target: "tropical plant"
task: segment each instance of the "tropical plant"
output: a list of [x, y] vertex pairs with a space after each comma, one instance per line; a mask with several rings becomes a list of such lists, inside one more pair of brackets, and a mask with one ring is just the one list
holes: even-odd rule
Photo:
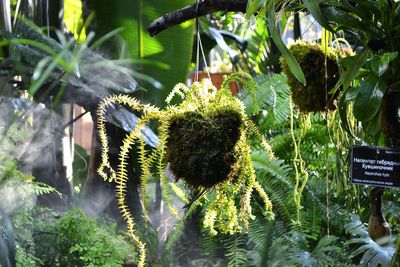
[[284, 57], [281, 58], [282, 71], [288, 76], [288, 83], [292, 91], [292, 100], [302, 113], [332, 110], [337, 109], [337, 101], [339, 94], [339, 90], [332, 94], [330, 92], [334, 87], [339, 79], [340, 74], [339, 70], [338, 61], [349, 55], [352, 51], [347, 51], [339, 47], [335, 49], [329, 47], [324, 50], [319, 44], [305, 41], [299, 41], [289, 46], [289, 50], [294, 56], [299, 63], [302, 70], [305, 76], [307, 84], [305, 86], [297, 80], [295, 76], [292, 74]]
[[396, 251], [394, 255], [393, 256], [392, 261], [390, 266], [393, 267], [398, 267], [400, 264], [400, 238], [398, 238], [396, 245]]
[[29, 132], [25, 129], [16, 123], [0, 126], [1, 143], [0, 160], [0, 193], [1, 197], [0, 212], [0, 216], [1, 224], [0, 229], [2, 236], [0, 239], [0, 264], [3, 266], [15, 266], [16, 263], [27, 267], [36, 259], [29, 251], [25, 244], [30, 242], [29, 237], [32, 238], [30, 231], [21, 227], [21, 225], [26, 217], [33, 209], [37, 196], [57, 191], [53, 188], [36, 181], [33, 176], [24, 173], [19, 169], [19, 165], [16, 159], [21, 151], [23, 141], [27, 136]]
[[[210, 234], [215, 235], [218, 230], [224, 233], [232, 234], [241, 230], [243, 226], [247, 228], [249, 218], [253, 218], [250, 202], [252, 191], [256, 190], [263, 200], [266, 214], [272, 218], [272, 205], [267, 195], [256, 179], [252, 163], [249, 136], [254, 135], [259, 138], [262, 146], [269, 154], [270, 159], [274, 157], [269, 146], [245, 113], [243, 104], [233, 96], [228, 88], [229, 82], [235, 81], [244, 84], [250, 91], [256, 87], [250, 76], [243, 73], [237, 73], [228, 77], [218, 92], [207, 79], [199, 83], [194, 83], [190, 89], [181, 84], [177, 85], [166, 100], [168, 104], [175, 95], [179, 95], [183, 100], [178, 106], [170, 106], [164, 110], [148, 105], [142, 104], [135, 99], [122, 95], [106, 98], [99, 107], [98, 114], [98, 122], [99, 134], [103, 147], [103, 161], [98, 171], [105, 180], [115, 180], [117, 184], [117, 195], [121, 211], [128, 225], [128, 230], [140, 251], [139, 265], [143, 265], [145, 261], [145, 251], [144, 244], [140, 241], [135, 233], [133, 220], [125, 201], [125, 191], [127, 179], [126, 159], [130, 148], [138, 141], [140, 148], [139, 161], [142, 169], [141, 176], [143, 208], [146, 212], [146, 185], [151, 175], [151, 166], [155, 164], [162, 184], [165, 199], [172, 214], [177, 215], [176, 210], [172, 207], [165, 170], [168, 161], [176, 179], [182, 179], [188, 186], [203, 192], [192, 201], [205, 202], [206, 207], [203, 225], [210, 230]], [[121, 161], [116, 172], [112, 169], [108, 160], [108, 142], [106, 134], [104, 113], [108, 105], [114, 102], [120, 103], [144, 114], [134, 131], [130, 133], [124, 142], [119, 155]], [[155, 151], [148, 153], [145, 148], [142, 138], [141, 127], [151, 120], [159, 120], [159, 141]], [[201, 198], [209, 189], [213, 189], [213, 193]], [[182, 146], [179, 142], [185, 142], [186, 146]], [[239, 212], [236, 207], [237, 203], [240, 207]]]
[[[57, 256], [60, 266], [64, 266], [70, 264], [81, 266], [122, 266], [128, 258], [131, 247], [125, 238], [126, 236], [117, 233], [116, 224], [110, 224], [106, 221], [102, 223], [96, 221], [93, 217], [85, 216], [82, 211], [76, 209], [72, 209], [56, 222], [52, 228], [47, 230], [54, 231], [55, 240], [54, 244], [57, 248]], [[54, 258], [55, 255], [49, 255], [48, 259]], [[134, 253], [129, 256], [135, 258]], [[45, 249], [41, 251], [45, 254]]]
[[118, 231], [115, 222], [107, 217], [103, 216], [97, 219], [85, 215], [82, 211], [75, 208], [68, 211], [62, 216], [58, 213], [46, 208], [35, 207], [28, 212], [21, 213], [15, 221], [15, 229], [18, 242], [17, 251], [17, 266], [67, 266], [71, 264], [75, 266], [122, 266], [126, 263], [130, 263], [135, 259], [136, 255], [131, 253], [133, 248], [129, 243], [129, 237], [124, 233]]
[[348, 220], [345, 226], [347, 232], [355, 236], [346, 242], [349, 245], [354, 244], [358, 244], [358, 247], [352, 252], [351, 257], [356, 257], [362, 255], [359, 260], [359, 264], [363, 265], [367, 265], [372, 267], [383, 266], [389, 266], [395, 250], [393, 243], [392, 237], [388, 237], [385, 239], [376, 242], [370, 238], [367, 227], [361, 222], [359, 216], [352, 214]]
[[[157, 106], [161, 106], [165, 105], [164, 100], [169, 93], [168, 88], [172, 88], [175, 84], [185, 81], [189, 68], [193, 43], [193, 23], [189, 22], [166, 33], [155, 37], [151, 36], [145, 29], [152, 20], [161, 15], [177, 8], [182, 5], [191, 4], [191, 0], [183, 0], [171, 2], [167, 5], [162, 1], [158, 0], [144, 1], [142, 0], [134, 2], [127, 0], [119, 0], [111, 2], [102, 0], [93, 2], [93, 10], [96, 15], [96, 22], [94, 30], [98, 36], [105, 36], [116, 28], [121, 29], [118, 35], [122, 37], [118, 41], [106, 46], [112, 53], [113, 57], [133, 59], [139, 62], [148, 61], [157, 61], [158, 65], [139, 65], [135, 67], [137, 71], [150, 77], [157, 77], [157, 81], [161, 82], [162, 90], [150, 90], [140, 92], [140, 98]], [[171, 42], [171, 40], [179, 40], [179, 42]], [[121, 44], [123, 46], [116, 46], [116, 43]], [[160, 89], [160, 86], [155, 86], [156, 89]]]

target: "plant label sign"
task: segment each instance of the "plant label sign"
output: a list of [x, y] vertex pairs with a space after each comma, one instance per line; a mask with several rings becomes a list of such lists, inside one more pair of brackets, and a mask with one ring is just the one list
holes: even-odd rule
[[356, 184], [360, 184], [372, 186], [385, 187], [400, 187], [400, 149], [387, 148], [371, 146], [352, 146], [351, 157], [351, 181]]

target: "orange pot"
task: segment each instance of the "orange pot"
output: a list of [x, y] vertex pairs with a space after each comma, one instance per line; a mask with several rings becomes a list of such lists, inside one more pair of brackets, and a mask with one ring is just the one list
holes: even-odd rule
[[[215, 87], [219, 90], [221, 87], [225, 76], [228, 76], [232, 73], [226, 72], [218, 72], [216, 73], [209, 73], [211, 80], [211, 81]], [[237, 95], [240, 89], [237, 83], [233, 82], [229, 84], [229, 87], [233, 95]], [[202, 71], [198, 73], [198, 80], [201, 81], [201, 80], [209, 78], [207, 72]], [[192, 71], [191, 76], [191, 82], [195, 81], [196, 73]]]

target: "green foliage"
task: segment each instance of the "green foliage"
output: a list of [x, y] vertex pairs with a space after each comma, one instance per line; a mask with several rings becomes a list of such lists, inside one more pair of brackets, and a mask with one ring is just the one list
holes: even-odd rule
[[[141, 92], [140, 98], [159, 106], [165, 105], [164, 100], [176, 83], [185, 81], [189, 67], [191, 56], [193, 41], [193, 22], [188, 22], [172, 28], [154, 37], [150, 36], [146, 29], [151, 21], [169, 12], [193, 3], [192, 1], [186, 0], [174, 1], [167, 4], [159, 0], [140, 0], [132, 2], [128, 0], [107, 1], [103, 0], [93, 2], [93, 8], [96, 13], [97, 22], [96, 31], [100, 36], [116, 28], [123, 28], [120, 34], [122, 41], [122, 45], [113, 44], [108, 46], [113, 53], [113, 57], [118, 58], [132, 58], [140, 61], [145, 60], [153, 61], [162, 63], [162, 67], [155, 65], [143, 65], [138, 67], [137, 71], [150, 77], [156, 78], [163, 86], [163, 90], [150, 90], [147, 92]], [[171, 42], [171, 40], [179, 40], [179, 42]]]
[[23, 227], [24, 223], [29, 222], [33, 219], [29, 215], [34, 207], [37, 195], [55, 192], [57, 190], [45, 184], [34, 181], [34, 177], [19, 170], [18, 163], [15, 158], [18, 151], [18, 145], [27, 137], [28, 131], [18, 126], [17, 122], [4, 127], [0, 127], [1, 142], [0, 143], [0, 230], [2, 234], [1, 241], [8, 241], [2, 244], [0, 251], [0, 256], [2, 260], [0, 263], [8, 258], [10, 262], [15, 262], [20, 266], [35, 266], [36, 258], [33, 252], [34, 243], [31, 229]]
[[357, 244], [356, 249], [352, 252], [351, 257], [361, 256], [361, 259], [359, 259], [359, 264], [363, 265], [367, 265], [372, 267], [383, 266], [389, 266], [395, 250], [393, 243], [392, 237], [389, 237], [385, 240], [378, 241], [379, 243], [372, 240], [369, 235], [367, 227], [361, 222], [359, 217], [353, 214], [348, 221], [345, 227], [347, 232], [352, 234], [354, 237], [347, 241], [347, 245]]
[[[167, 98], [168, 104], [176, 94], [184, 100], [178, 105], [172, 105], [163, 110], [147, 105], [142, 104], [135, 99], [122, 95], [106, 98], [98, 108], [98, 122], [99, 134], [102, 145], [102, 156], [103, 160], [98, 170], [99, 174], [106, 180], [111, 179], [117, 181], [117, 196], [123, 217], [127, 220], [130, 233], [140, 250], [142, 260], [138, 265], [144, 265], [145, 246], [138, 238], [134, 229], [134, 222], [125, 200], [125, 190], [127, 182], [127, 166], [128, 153], [132, 146], [138, 141], [140, 154], [142, 196], [146, 194], [146, 186], [151, 174], [151, 167], [155, 166], [159, 175], [165, 200], [172, 214], [178, 216], [177, 212], [171, 202], [165, 170], [168, 161], [171, 161], [171, 169], [174, 173], [176, 179], [184, 179], [187, 184], [203, 192], [194, 200], [194, 205], [200, 204], [208, 207], [204, 210], [203, 226], [209, 229], [212, 235], [217, 234], [217, 229], [225, 234], [235, 234], [248, 226], [248, 221], [253, 218], [250, 200], [254, 189], [264, 202], [265, 214], [272, 218], [272, 204], [264, 190], [256, 180], [254, 169], [252, 164], [250, 144], [252, 135], [258, 138], [261, 147], [273, 158], [270, 148], [253, 123], [246, 115], [241, 101], [233, 96], [228, 86], [230, 82], [237, 82], [245, 85], [253, 98], [255, 85], [250, 76], [244, 73], [236, 73], [227, 77], [219, 91], [207, 80], [195, 82], [190, 89], [182, 84], [177, 84]], [[119, 153], [120, 163], [116, 172], [112, 169], [108, 157], [108, 142], [106, 134], [104, 114], [108, 106], [115, 102], [128, 106], [133, 110], [144, 113], [135, 130], [131, 131], [124, 141]], [[145, 149], [142, 137], [141, 128], [152, 120], [158, 120], [159, 141], [155, 150], [150, 152]], [[111, 171], [109, 176], [105, 171]], [[146, 204], [143, 211], [147, 211]]]
[[285, 59], [288, 68], [298, 82], [305, 86], [308, 81], [307, 80], [304, 74], [301, 66], [294, 55], [291, 53], [283, 42], [277, 28], [275, 21], [275, 10], [274, 1], [268, 1], [271, 3], [265, 6], [269, 9], [268, 16], [268, 28], [271, 34], [272, 39], [282, 54]]
[[131, 249], [130, 245], [120, 236], [116, 236], [117, 230], [115, 224], [99, 224], [93, 217], [85, 216], [83, 212], [76, 209], [72, 209], [65, 214], [62, 218], [57, 221], [53, 227], [53, 230], [56, 236], [54, 245], [58, 248], [59, 262], [60, 266], [65, 266], [69, 264], [80, 266], [122, 266], [124, 263]]
[[118, 232], [116, 224], [109, 219], [103, 218], [98, 220], [86, 215], [81, 211], [75, 208], [67, 212], [62, 217], [57, 213], [47, 209], [39, 208], [35, 208], [29, 212], [21, 213], [14, 221], [19, 242], [17, 253], [17, 261], [20, 266], [68, 266], [72, 264], [74, 266], [122, 266], [127, 262], [135, 259], [135, 254], [131, 254], [133, 249], [127, 240], [127, 235]]
[[396, 267], [400, 266], [400, 238], [397, 239], [396, 247], [396, 251], [392, 259], [391, 264], [390, 266], [392, 267]]
[[[343, 86], [345, 91], [340, 102], [341, 117], [347, 131], [348, 107], [354, 105], [353, 115], [361, 122], [365, 135], [363, 139], [369, 143], [378, 144], [381, 132], [384, 131], [386, 135], [392, 135], [398, 131], [392, 128], [395, 121], [388, 123], [387, 129], [383, 129], [384, 121], [389, 118], [380, 119], [386, 116], [382, 111], [384, 96], [392, 90], [398, 92], [399, 77], [397, 73], [400, 65], [400, 60], [398, 56], [400, 40], [400, 30], [397, 26], [400, 20], [400, 3], [394, 0], [382, 1], [367, 1], [357, 0], [355, 1], [339, 1], [334, 4], [329, 3], [325, 4], [320, 3], [321, 12], [335, 30], [340, 30], [351, 43], [362, 48], [356, 55], [340, 62], [344, 70], [336, 87]], [[388, 102], [397, 110], [398, 104], [394, 102], [394, 97], [389, 96]]]
[[247, 241], [245, 236], [236, 234], [235, 235], [227, 236], [224, 240], [223, 238], [222, 242], [225, 246], [226, 250], [225, 257], [226, 257], [228, 261], [227, 266], [237, 267], [242, 266], [246, 266], [248, 265], [248, 261], [246, 243]]

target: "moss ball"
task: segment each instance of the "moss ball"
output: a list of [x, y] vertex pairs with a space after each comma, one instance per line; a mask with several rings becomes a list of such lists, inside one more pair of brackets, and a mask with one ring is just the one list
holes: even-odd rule
[[167, 139], [167, 146], [166, 153], [167, 159], [170, 163], [171, 170], [177, 179], [183, 179], [186, 184], [195, 188], [200, 187], [210, 188], [219, 183], [228, 179], [229, 175], [236, 160], [234, 148], [240, 136], [240, 131], [242, 120], [240, 113], [233, 110], [223, 110], [213, 114], [201, 114], [194, 112], [184, 112], [171, 119], [169, 129], [169, 136]]
[[[324, 52], [319, 44], [306, 41], [299, 41], [289, 46], [289, 49], [299, 63], [302, 70], [305, 76], [306, 82], [306, 86], [305, 86], [297, 80], [291, 72], [284, 58], [280, 59], [282, 70], [288, 77], [288, 83], [291, 89], [293, 101], [302, 113], [325, 111], [326, 106], [330, 110], [336, 109], [337, 105], [337, 101], [339, 94], [338, 90], [333, 96], [329, 92], [336, 84], [340, 76], [338, 63], [337, 62], [339, 58], [345, 57], [347, 53], [340, 49], [329, 48], [325, 54]], [[327, 79], [325, 78], [326, 74], [327, 69]]]

